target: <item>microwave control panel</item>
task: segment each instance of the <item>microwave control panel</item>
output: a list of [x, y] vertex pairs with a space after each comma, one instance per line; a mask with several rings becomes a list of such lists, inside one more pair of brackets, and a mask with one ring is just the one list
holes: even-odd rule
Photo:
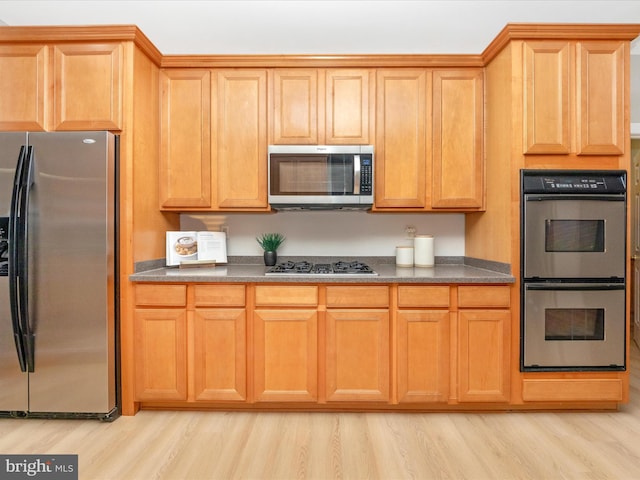
[[372, 181], [373, 183], [372, 174], [372, 160], [371, 156], [365, 156], [361, 161], [361, 194], [368, 195], [372, 194]]

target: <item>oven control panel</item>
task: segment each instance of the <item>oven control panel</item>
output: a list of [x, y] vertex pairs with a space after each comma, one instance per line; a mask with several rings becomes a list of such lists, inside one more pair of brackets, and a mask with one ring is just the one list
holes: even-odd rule
[[571, 171], [523, 171], [522, 176], [522, 181], [523, 193], [588, 193], [592, 194], [617, 193], [626, 193], [626, 172], [616, 171], [589, 172]]
[[591, 178], [557, 177], [547, 177], [542, 179], [544, 190], [567, 189], [592, 190], [606, 190], [606, 185], [603, 178]]

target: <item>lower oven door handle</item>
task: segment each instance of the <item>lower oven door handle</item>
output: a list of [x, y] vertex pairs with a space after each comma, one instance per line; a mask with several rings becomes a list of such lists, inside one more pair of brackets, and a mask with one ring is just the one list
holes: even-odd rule
[[626, 286], [622, 283], [610, 284], [541, 284], [525, 284], [525, 290], [550, 291], [591, 291], [614, 290], [624, 290]]

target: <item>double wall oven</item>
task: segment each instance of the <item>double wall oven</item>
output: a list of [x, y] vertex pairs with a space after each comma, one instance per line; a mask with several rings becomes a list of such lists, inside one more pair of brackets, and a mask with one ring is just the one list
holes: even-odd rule
[[626, 355], [626, 242], [627, 232], [626, 171], [521, 170], [521, 260], [521, 371], [569, 370], [624, 370]]

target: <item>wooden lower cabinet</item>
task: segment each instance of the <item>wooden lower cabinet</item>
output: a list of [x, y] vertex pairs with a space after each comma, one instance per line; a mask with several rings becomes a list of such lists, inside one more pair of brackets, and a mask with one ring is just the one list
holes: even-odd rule
[[510, 397], [510, 335], [511, 313], [509, 308], [510, 302], [510, 290], [508, 286], [459, 286], [458, 291], [458, 398], [459, 402], [508, 402]]
[[450, 384], [450, 338], [451, 318], [456, 316], [450, 312], [450, 287], [446, 285], [423, 286], [405, 285], [398, 287], [397, 296], [396, 326], [397, 372], [397, 398], [399, 403], [447, 402], [449, 398]]
[[246, 360], [246, 310], [242, 308], [196, 308], [194, 315], [194, 338], [193, 342], [194, 360], [194, 400], [199, 401], [247, 401]]
[[[628, 381], [615, 373], [602, 375], [592, 372], [532, 373], [512, 378], [511, 304], [513, 291], [510, 285], [417, 285], [169, 284], [137, 284], [134, 289], [134, 398], [144, 406], [198, 407], [212, 408], [217, 404], [230, 408], [283, 408], [287, 403], [297, 408], [326, 408], [447, 409], [495, 408], [560, 405], [564, 408], [584, 408], [584, 403], [609, 406], [628, 400]], [[514, 383], [515, 394], [511, 393], [512, 382], [521, 382], [521, 393]]]
[[397, 349], [398, 353], [397, 368], [398, 403], [433, 402], [447, 402], [449, 398], [449, 390], [450, 320], [451, 315], [448, 311], [430, 310], [405, 310], [397, 312]]
[[256, 402], [315, 402], [318, 398], [318, 315], [317, 309], [319, 292], [319, 287], [315, 285], [256, 285], [255, 290], [255, 301], [256, 308], [253, 313], [253, 356], [254, 396]]
[[134, 316], [135, 348], [135, 397], [137, 401], [209, 401], [247, 401], [246, 360], [246, 317], [244, 285], [174, 285], [138, 284], [135, 290], [136, 307]]
[[136, 400], [187, 400], [187, 387], [186, 310], [182, 308], [162, 308], [160, 309], [136, 309], [135, 314], [136, 331], [135, 336], [136, 358]]
[[353, 310], [328, 310], [326, 314], [327, 328], [326, 389], [327, 401], [389, 401], [389, 314], [387, 310], [375, 310], [355, 309]]
[[135, 374], [135, 397], [137, 401], [154, 400], [187, 400], [187, 330], [186, 285], [159, 285], [145, 284], [136, 286], [135, 294], [136, 308], [134, 314]]
[[390, 369], [389, 290], [389, 286], [327, 286], [326, 291], [326, 402], [339, 401], [377, 401], [388, 402], [390, 398]]
[[289, 401], [315, 402], [318, 398], [317, 312], [313, 309], [262, 309], [254, 311], [254, 389], [256, 402], [274, 401], [272, 402]]

